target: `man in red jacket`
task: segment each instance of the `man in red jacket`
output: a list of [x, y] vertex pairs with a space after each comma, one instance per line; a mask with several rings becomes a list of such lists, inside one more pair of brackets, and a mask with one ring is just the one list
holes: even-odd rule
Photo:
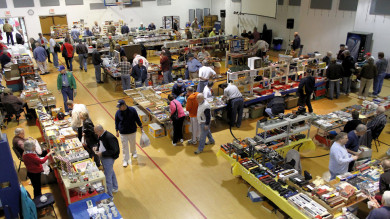
[[23, 160], [27, 170], [27, 175], [30, 179], [34, 190], [34, 198], [38, 197], [38, 196], [42, 195], [41, 190], [41, 172], [43, 172], [43, 168], [42, 164], [46, 162], [49, 157], [53, 152], [54, 151], [51, 151], [43, 158], [38, 157], [38, 156], [35, 151], [36, 151], [35, 144], [32, 140], [26, 140], [24, 144], [24, 149]]
[[73, 67], [72, 65], [73, 57], [73, 53], [74, 49], [72, 45], [69, 42], [69, 38], [65, 38], [65, 41], [61, 48], [62, 56], [64, 57], [68, 71], [72, 71]]

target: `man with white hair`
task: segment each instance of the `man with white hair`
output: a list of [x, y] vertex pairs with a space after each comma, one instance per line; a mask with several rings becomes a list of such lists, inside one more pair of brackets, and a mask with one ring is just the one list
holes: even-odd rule
[[[197, 96], [197, 101], [199, 104], [197, 112], [197, 119], [200, 126], [200, 136], [198, 148], [194, 153], [197, 154], [202, 153], [205, 145], [210, 145], [215, 143], [215, 140], [214, 140], [210, 130], [211, 114], [210, 106], [208, 102], [205, 99], [203, 94], [199, 93]], [[206, 136], [209, 140], [206, 144]]]
[[[372, 210], [369, 214], [367, 218], [368, 219], [381, 219], [390, 218], [390, 191], [385, 191], [382, 197], [382, 208], [376, 201], [376, 209]], [[373, 201], [372, 199], [371, 201]]]
[[21, 154], [23, 154], [24, 150], [24, 143], [27, 139], [25, 137], [25, 133], [23, 128], [16, 128], [14, 132], [15, 134], [15, 135], [12, 141], [13, 147], [17, 149], [17, 151]]
[[107, 192], [109, 196], [113, 197], [113, 193], [118, 192], [118, 184], [117, 180], [116, 175], [113, 168], [115, 161], [119, 156], [120, 153], [118, 140], [114, 135], [106, 130], [99, 124], [94, 127], [95, 134], [99, 137], [99, 146], [94, 148], [95, 154], [101, 158], [101, 162], [104, 168], [104, 173], [106, 178]]
[[79, 140], [81, 141], [82, 137], [82, 130], [83, 122], [81, 114], [85, 113], [88, 114], [89, 114], [85, 104], [74, 104], [72, 100], [68, 100], [66, 104], [68, 108], [69, 111], [71, 111], [71, 116], [72, 120], [71, 122], [71, 126], [76, 132], [77, 130]]
[[390, 190], [390, 159], [386, 159], [384, 160], [383, 160], [381, 165], [383, 169], [384, 173], [380, 175], [379, 184], [379, 188], [380, 194], [385, 194], [383, 193]]

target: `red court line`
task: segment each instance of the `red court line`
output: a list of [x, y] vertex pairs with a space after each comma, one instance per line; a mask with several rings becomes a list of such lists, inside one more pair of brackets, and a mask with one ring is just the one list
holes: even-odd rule
[[[137, 142], [137, 146], [149, 159], [160, 171], [169, 181], [182, 195], [196, 210], [197, 211], [201, 214], [203, 218], [207, 218], [203, 213], [190, 199], [179, 187], [162, 169], [138, 144]], [[92, 97], [106, 112], [114, 121], [115, 119], [109, 112], [102, 104], [89, 90], [76, 76], [74, 76], [77, 81], [81, 84]]]

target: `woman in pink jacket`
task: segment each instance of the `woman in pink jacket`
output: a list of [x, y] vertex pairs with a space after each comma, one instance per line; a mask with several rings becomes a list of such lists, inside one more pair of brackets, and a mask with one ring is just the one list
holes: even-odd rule
[[175, 98], [171, 95], [169, 95], [168, 98], [169, 102], [170, 100], [170, 105], [171, 119], [173, 123], [173, 146], [177, 146], [176, 145], [179, 140], [182, 144], [183, 142], [183, 135], [182, 131], [183, 123], [185, 118], [185, 114], [181, 104], [178, 100], [174, 99]]

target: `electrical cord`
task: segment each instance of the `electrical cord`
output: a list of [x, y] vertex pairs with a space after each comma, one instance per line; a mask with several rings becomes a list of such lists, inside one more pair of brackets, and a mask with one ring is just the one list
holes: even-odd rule
[[233, 138], [238, 141], [238, 140], [234, 135], [232, 131], [232, 124], [230, 124], [230, 132]]
[[320, 156], [307, 157], [301, 156], [302, 159], [307, 158], [317, 158], [327, 156], [330, 154], [328, 153], [329, 154], [319, 155]]

